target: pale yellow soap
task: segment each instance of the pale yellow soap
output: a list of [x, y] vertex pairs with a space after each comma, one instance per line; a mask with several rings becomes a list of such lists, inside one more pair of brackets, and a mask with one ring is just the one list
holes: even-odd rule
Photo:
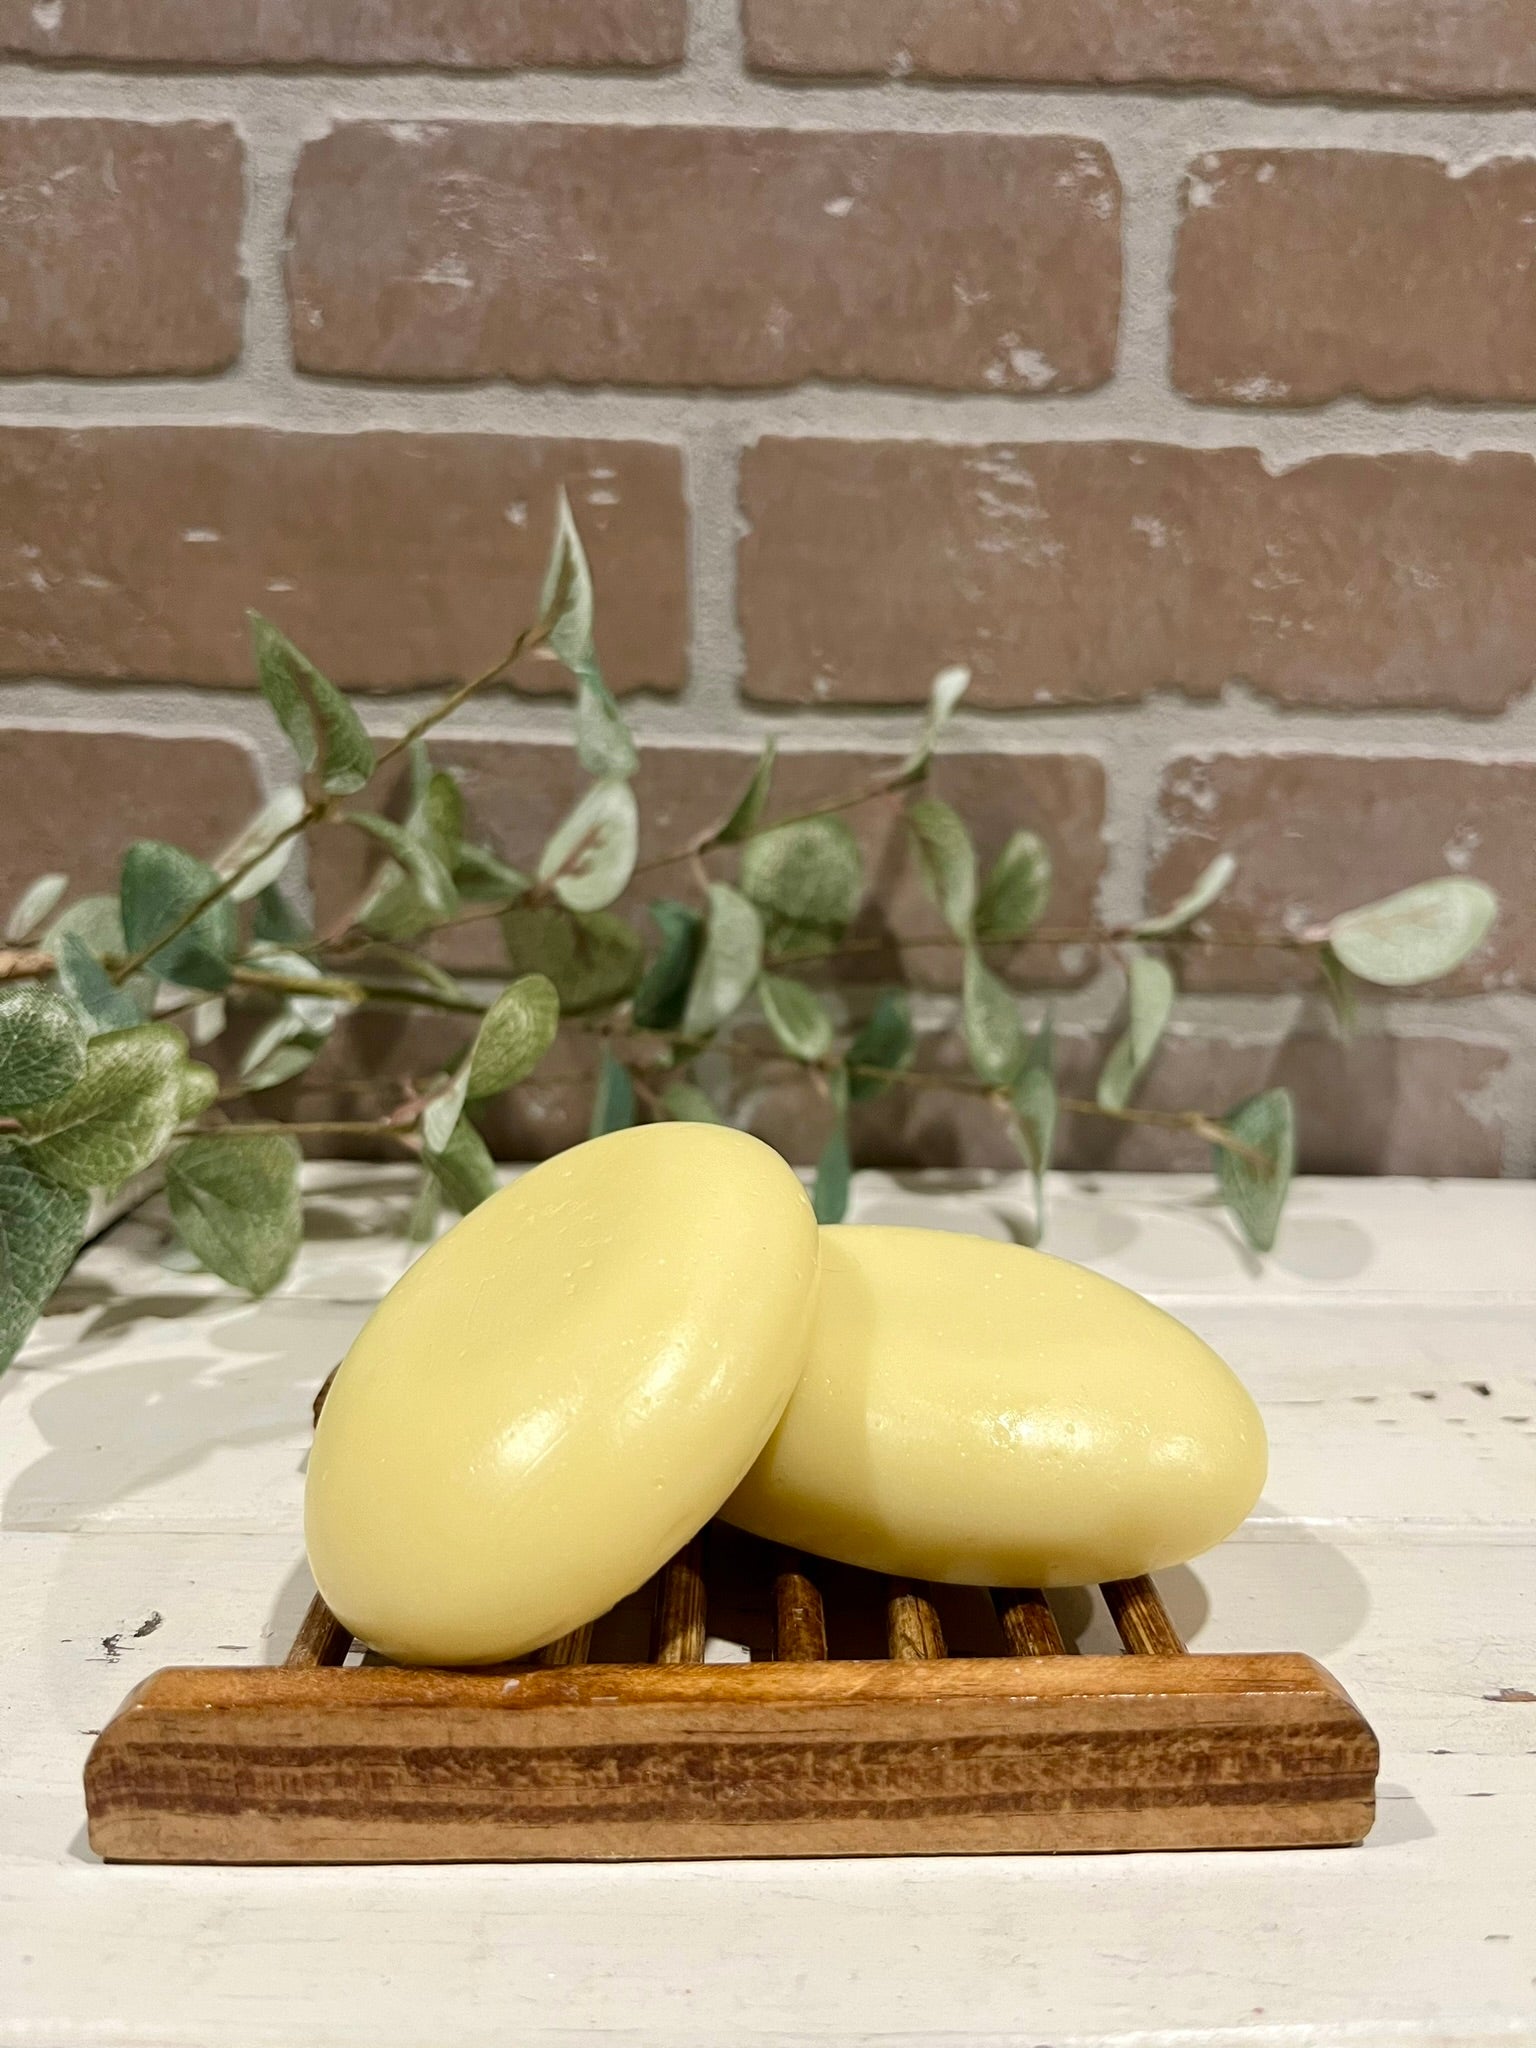
[[1062, 1586], [1129, 1577], [1194, 1557], [1226, 1536], [1252, 1509], [1266, 1476], [1266, 1434], [1252, 1399], [1224, 1362], [1187, 1328], [1131, 1291], [1067, 1261], [989, 1240], [921, 1230], [853, 1226], [823, 1229], [819, 1301], [805, 1372], [765, 1452], [722, 1513], [750, 1532], [875, 1571], [962, 1584]]
[[809, 1204], [793, 1172], [765, 1145], [736, 1131], [700, 1124], [666, 1124], [606, 1135], [543, 1164], [467, 1216], [404, 1275], [359, 1334], [333, 1383], [316, 1431], [306, 1486], [305, 1532], [314, 1579], [332, 1610], [361, 1640], [400, 1662], [492, 1662], [532, 1650], [597, 1617], [646, 1580], [706, 1522], [749, 1469], [778, 1420], [802, 1367], [816, 1290], [819, 1239]]

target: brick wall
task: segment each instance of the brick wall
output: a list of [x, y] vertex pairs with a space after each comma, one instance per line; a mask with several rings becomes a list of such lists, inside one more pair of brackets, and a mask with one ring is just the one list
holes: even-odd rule
[[[558, 480], [570, 489], [599, 574], [604, 665], [658, 756], [646, 770], [658, 816], [691, 817], [768, 731], [783, 734], [798, 787], [901, 743], [933, 669], [965, 659], [977, 680], [944, 771], [990, 847], [1023, 821], [1054, 838], [1071, 914], [1121, 917], [1171, 896], [1219, 843], [1242, 858], [1232, 913], [1318, 915], [1444, 868], [1485, 875], [1507, 904], [1494, 940], [1445, 992], [1369, 1003], [1361, 1043], [1341, 1051], [1313, 997], [1243, 959], [1203, 971], [1147, 1099], [1228, 1101], [1273, 1074], [1300, 1093], [1313, 1165], [1483, 1173], [1536, 1167], [1536, 0], [1102, 0], [692, 0], [392, 0], [0, 0], [0, 886], [53, 864], [99, 884], [126, 836], [174, 828], [207, 846], [285, 762], [252, 691], [240, 617], [259, 604], [397, 731], [429, 685], [485, 659], [532, 596]], [[539, 671], [457, 725], [451, 754], [512, 852], [527, 851], [561, 791], [559, 678]], [[866, 1157], [987, 1158], [993, 1135], [925, 1102], [884, 1108]], [[1114, 1004], [1113, 978], [1049, 959], [1069, 1059], [1084, 1063]], [[572, 1091], [553, 1088], [507, 1122], [513, 1149], [575, 1132]], [[1076, 1156], [1140, 1164], [1180, 1155], [1088, 1132]], [[790, 1096], [764, 1110], [782, 1136], [801, 1115]]]

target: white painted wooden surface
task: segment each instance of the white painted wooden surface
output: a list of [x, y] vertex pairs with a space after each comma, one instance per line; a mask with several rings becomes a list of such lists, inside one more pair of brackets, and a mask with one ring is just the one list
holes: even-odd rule
[[[626, 2044], [626, 2048], [1119, 2042], [1536, 2043], [1536, 1698], [1536, 1586], [1536, 1186], [1345, 1181], [1301, 1183], [1277, 1254], [1261, 1266], [1240, 1249], [1197, 1181], [1116, 1176], [1059, 1183], [1049, 1244], [1151, 1294], [1221, 1347], [1256, 1391], [1273, 1435], [1272, 1477], [1259, 1511], [1236, 1539], [1161, 1584], [1195, 1649], [1305, 1648], [1349, 1684], [1384, 1740], [1380, 1822], [1362, 1850], [1122, 1858], [266, 1871], [103, 1868], [85, 1847], [79, 1773], [90, 1739], [135, 1679], [164, 1663], [279, 1659], [309, 1595], [297, 1531], [312, 1391], [404, 1263], [398, 1180], [385, 1170], [324, 1168], [313, 1239], [280, 1296], [252, 1306], [208, 1279], [167, 1269], [153, 1210], [125, 1223], [84, 1259], [0, 1393], [0, 2037], [12, 2048], [245, 2048], [245, 2044]], [[860, 1176], [855, 1216], [1010, 1234], [1028, 1213], [1022, 1182], [961, 1190]]]

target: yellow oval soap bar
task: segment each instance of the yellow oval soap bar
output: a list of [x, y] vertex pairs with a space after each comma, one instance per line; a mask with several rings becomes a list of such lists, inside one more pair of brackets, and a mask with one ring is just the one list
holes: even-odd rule
[[404, 1663], [497, 1661], [532, 1650], [597, 1617], [646, 1580], [710, 1518], [763, 1448], [801, 1371], [817, 1285], [818, 1237], [810, 1206], [794, 1174], [768, 1146], [729, 1128], [668, 1123], [608, 1135], [553, 1158], [481, 1205], [420, 1258], [383, 1301], [348, 1352], [323, 1407], [310, 1457], [305, 1503], [306, 1542], [316, 1583], [335, 1615], [364, 1642]]
[[765, 1452], [722, 1512], [726, 1519], [757, 1535], [880, 1572], [962, 1584], [1061, 1586], [1124, 1578], [1189, 1559], [1224, 1538], [1250, 1511], [1266, 1478], [1266, 1434], [1252, 1399], [1222, 1360], [1187, 1328], [1131, 1291], [1064, 1260], [983, 1239], [923, 1230], [853, 1226], [823, 1229], [818, 1307], [804, 1374]]

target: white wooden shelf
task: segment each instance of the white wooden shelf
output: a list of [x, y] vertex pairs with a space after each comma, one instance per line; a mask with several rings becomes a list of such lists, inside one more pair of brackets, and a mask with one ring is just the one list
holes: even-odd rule
[[[0, 1392], [0, 1609], [6, 1617], [0, 1707], [0, 2043], [10, 2048], [231, 2048], [606, 2043], [635, 2048], [1044, 2043], [1536, 2043], [1536, 1512], [1536, 1186], [1315, 1179], [1300, 1183], [1275, 1257], [1253, 1261], [1194, 1179], [1108, 1175], [1057, 1182], [1048, 1244], [1146, 1292], [1205, 1333], [1244, 1375], [1265, 1410], [1274, 1454], [1265, 1501], [1236, 1539], [1159, 1583], [1196, 1650], [1306, 1649], [1349, 1684], [1383, 1740], [1381, 1818], [1361, 1850], [1124, 1858], [297, 1870], [104, 1868], [85, 1847], [80, 1772], [91, 1737], [137, 1677], [168, 1663], [276, 1661], [309, 1598], [298, 1519], [312, 1393], [406, 1261], [403, 1178], [389, 1168], [315, 1167], [314, 1230], [286, 1287], [262, 1304], [169, 1266], [155, 1206], [120, 1224], [82, 1260]], [[1012, 1235], [1028, 1224], [1025, 1182], [897, 1181], [868, 1173], [857, 1180], [854, 1217]]]

